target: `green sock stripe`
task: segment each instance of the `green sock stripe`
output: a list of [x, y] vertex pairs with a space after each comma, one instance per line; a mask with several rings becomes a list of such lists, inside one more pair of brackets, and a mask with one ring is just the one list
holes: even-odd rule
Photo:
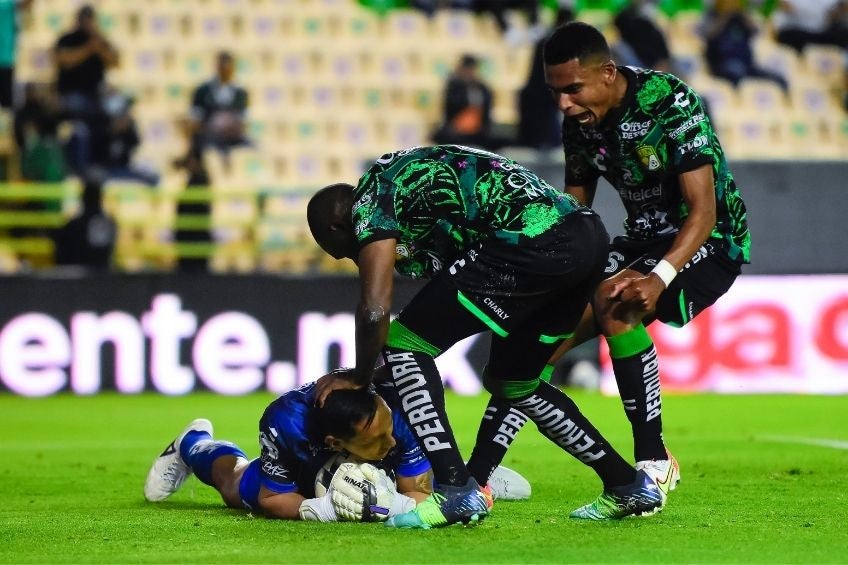
[[494, 396], [511, 400], [525, 397], [533, 393], [538, 387], [540, 383], [540, 378], [538, 377], [533, 379], [524, 381], [511, 381], [491, 379], [484, 378], [484, 385], [487, 391]]
[[606, 337], [610, 352], [611, 357], [616, 358], [621, 358], [630, 357], [651, 347], [653, 342], [644, 325], [640, 324], [633, 329], [622, 334]]
[[540, 343], [551, 344], [555, 343], [569, 339], [574, 336], [574, 332], [569, 333], [553, 336], [546, 335], [544, 334], [540, 335], [539, 339]]
[[441, 354], [440, 350], [413, 332], [395, 319], [390, 324], [386, 341], [386, 346], [408, 351], [421, 352], [433, 357], [436, 357]]
[[556, 366], [548, 364], [544, 368], [540, 374], [539, 380], [544, 382], [549, 383], [552, 377], [555, 367]]
[[457, 291], [457, 298], [460, 303], [476, 317], [485, 324], [495, 333], [501, 337], [506, 337], [509, 335], [507, 331], [501, 327], [483, 311], [476, 306], [473, 302], [460, 291]]

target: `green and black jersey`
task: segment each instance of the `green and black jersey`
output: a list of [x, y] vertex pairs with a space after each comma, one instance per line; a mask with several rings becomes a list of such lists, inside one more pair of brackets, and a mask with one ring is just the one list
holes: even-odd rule
[[689, 213], [680, 190], [678, 175], [707, 164], [713, 166], [717, 207], [717, 222], [710, 237], [736, 262], [749, 263], [750, 239], [746, 218], [746, 208], [727, 165], [724, 153], [699, 96], [677, 77], [666, 73], [630, 67], [618, 67], [629, 83], [621, 106], [614, 108], [598, 127], [582, 127], [567, 117], [563, 123], [563, 139], [566, 162], [565, 183], [573, 186], [592, 185], [601, 175], [617, 190], [627, 212], [625, 223], [626, 236], [635, 240], [649, 240], [674, 236]]
[[474, 245], [491, 238], [519, 246], [545, 233], [571, 213], [586, 208], [516, 162], [488, 152], [461, 146], [445, 145], [430, 147], [416, 147], [384, 155], [361, 177], [355, 190], [352, 217], [355, 234], [361, 246], [376, 240], [397, 238], [396, 270], [402, 275], [429, 278]]

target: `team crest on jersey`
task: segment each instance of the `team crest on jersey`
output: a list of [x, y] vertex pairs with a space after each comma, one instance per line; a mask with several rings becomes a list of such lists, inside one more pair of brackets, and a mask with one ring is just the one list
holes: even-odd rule
[[645, 145], [636, 148], [636, 152], [642, 164], [647, 167], [648, 170], [653, 171], [661, 168], [661, 163], [654, 147]]

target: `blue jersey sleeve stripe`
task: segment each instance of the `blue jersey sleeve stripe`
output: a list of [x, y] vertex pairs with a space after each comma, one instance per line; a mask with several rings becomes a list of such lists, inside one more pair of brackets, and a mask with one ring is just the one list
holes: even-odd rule
[[420, 461], [413, 463], [400, 464], [397, 468], [396, 471], [397, 476], [406, 477], [411, 477], [420, 475], [429, 471], [431, 467], [428, 460], [425, 458]]
[[262, 477], [260, 480], [260, 485], [273, 492], [282, 494], [289, 493], [297, 491], [297, 485], [293, 483], [280, 483], [270, 480], [266, 478]]

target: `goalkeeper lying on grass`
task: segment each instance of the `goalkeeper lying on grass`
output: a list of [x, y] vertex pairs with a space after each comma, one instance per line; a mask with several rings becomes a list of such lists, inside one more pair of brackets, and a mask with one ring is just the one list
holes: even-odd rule
[[[382, 521], [396, 514], [407, 512], [432, 492], [431, 467], [399, 410], [392, 410], [399, 401], [391, 383], [355, 390], [338, 390], [330, 394], [322, 407], [315, 406], [314, 382], [280, 396], [267, 407], [260, 421], [260, 457], [251, 461], [240, 448], [230, 442], [213, 439], [212, 423], [202, 418], [192, 421], [154, 462], [148, 474], [144, 489], [145, 498], [150, 501], [162, 501], [175, 492], [192, 473], [219, 492], [228, 507], [248, 509], [271, 518], [323, 521]], [[518, 499], [529, 497], [530, 484], [514, 471], [499, 466], [489, 479], [493, 498]]]

